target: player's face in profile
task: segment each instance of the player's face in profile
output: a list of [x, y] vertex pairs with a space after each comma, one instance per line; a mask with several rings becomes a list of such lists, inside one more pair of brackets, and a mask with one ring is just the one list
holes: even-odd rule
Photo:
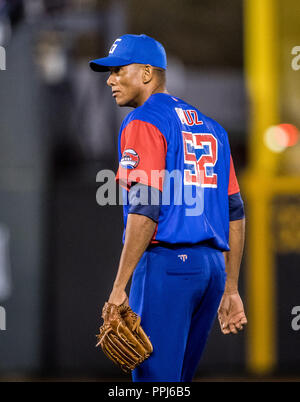
[[139, 64], [131, 64], [126, 66], [116, 67], [110, 67], [110, 75], [107, 81], [107, 85], [111, 87], [112, 91], [112, 94], [115, 99], [118, 106], [128, 106], [135, 107], [139, 106], [142, 93], [144, 88], [142, 78], [142, 66]]

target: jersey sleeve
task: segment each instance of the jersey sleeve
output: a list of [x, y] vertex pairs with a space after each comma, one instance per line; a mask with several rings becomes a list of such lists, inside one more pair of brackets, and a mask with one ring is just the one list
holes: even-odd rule
[[230, 156], [230, 170], [229, 177], [228, 194], [229, 196], [240, 192], [240, 190], [236, 175], [233, 160], [231, 154]]
[[132, 182], [141, 183], [145, 185], [154, 187], [161, 191], [163, 187], [163, 176], [158, 173], [165, 170], [165, 163], [167, 148], [166, 139], [159, 129], [153, 124], [139, 120], [133, 120], [125, 127], [121, 134], [121, 141], [120, 145], [121, 151], [121, 157], [117, 174], [116, 179], [119, 184], [129, 190]]

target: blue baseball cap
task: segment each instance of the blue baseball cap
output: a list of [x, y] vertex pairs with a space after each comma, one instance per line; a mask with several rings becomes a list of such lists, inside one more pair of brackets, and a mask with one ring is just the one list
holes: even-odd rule
[[109, 67], [122, 66], [135, 63], [142, 64], [147, 64], [164, 69], [164, 71], [167, 67], [167, 61], [165, 49], [158, 41], [144, 34], [138, 35], [127, 34], [116, 39], [110, 49], [107, 57], [96, 59], [89, 62], [91, 69], [98, 72], [102, 72], [109, 71]]

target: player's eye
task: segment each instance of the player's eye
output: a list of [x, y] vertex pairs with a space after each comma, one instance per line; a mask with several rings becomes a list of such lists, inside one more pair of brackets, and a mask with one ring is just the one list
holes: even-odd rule
[[111, 68], [111, 72], [117, 74], [120, 72], [122, 67], [118, 66], [119, 67], [113, 67]]

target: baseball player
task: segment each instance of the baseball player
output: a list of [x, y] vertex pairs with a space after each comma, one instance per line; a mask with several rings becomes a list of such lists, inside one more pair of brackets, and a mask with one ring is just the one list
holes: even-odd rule
[[153, 346], [153, 354], [132, 372], [133, 381], [192, 381], [209, 333], [217, 313], [223, 334], [238, 333], [247, 322], [242, 302], [238, 290], [238, 277], [244, 242], [244, 207], [235, 173], [226, 131], [216, 122], [188, 103], [167, 92], [166, 85], [167, 58], [162, 44], [147, 35], [132, 35], [126, 34], [115, 40], [107, 57], [90, 61], [90, 67], [95, 71], [110, 71], [107, 83], [118, 106], [129, 106], [134, 108], [122, 122], [119, 137], [119, 167], [116, 179], [123, 188], [124, 204], [124, 244], [115, 281], [108, 302], [119, 305], [127, 301], [126, 286], [132, 275], [129, 304], [134, 311], [141, 316], [141, 323]]

